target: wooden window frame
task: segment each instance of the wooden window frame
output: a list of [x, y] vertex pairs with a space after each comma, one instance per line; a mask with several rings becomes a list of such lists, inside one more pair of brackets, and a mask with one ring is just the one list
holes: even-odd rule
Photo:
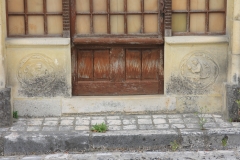
[[[43, 2], [43, 11], [42, 13], [30, 12], [27, 11], [27, 0], [23, 0], [24, 6], [24, 12], [8, 12], [8, 0], [6, 0], [6, 10], [7, 28], [7, 36], [10, 37], [70, 37], [70, 29], [69, 10], [69, 0], [62, 0], [62, 12], [47, 12], [47, 5], [46, 0], [42, 0]], [[44, 34], [42, 35], [35, 35], [33, 34], [29, 35], [28, 24], [28, 16], [43, 16], [44, 20]], [[24, 35], [10, 35], [9, 32], [9, 16], [23, 16], [24, 18], [24, 25], [25, 31]], [[50, 15], [57, 16], [62, 16], [63, 20], [63, 33], [61, 34], [48, 34], [47, 16], [52, 16]]]
[[[132, 38], [141, 37], [158, 38], [162, 38], [163, 36], [163, 19], [162, 15], [163, 11], [163, 0], [158, 0], [158, 10], [156, 11], [150, 12], [144, 11], [144, 0], [141, 0], [141, 11], [139, 12], [128, 12], [127, 9], [127, 0], [124, 0], [124, 12], [111, 12], [110, 9], [110, 0], [106, 0], [107, 10], [106, 12], [93, 12], [93, 0], [89, 0], [90, 2], [90, 12], [86, 13], [87, 12], [77, 12], [76, 9], [76, 0], [71, 0], [71, 25], [71, 37], [76, 38], [90, 37], [113, 38], [115, 37], [120, 38]], [[77, 34], [76, 31], [76, 19], [77, 15], [90, 15], [90, 34]], [[106, 15], [107, 17], [107, 33], [103, 34], [95, 34], [93, 31], [93, 15]], [[111, 33], [110, 22], [110, 16], [112, 15], [123, 15], [124, 17], [124, 34], [113, 34]], [[150, 14], [154, 15], [153, 14], [158, 16], [158, 29], [157, 33], [144, 33], [144, 16], [147, 15], [152, 15]], [[128, 33], [127, 22], [127, 16], [130, 15], [141, 15], [141, 32], [139, 33]]]
[[[192, 0], [187, 0], [187, 10], [182, 10], [176, 11], [172, 10], [172, 0], [165, 0], [165, 35], [166, 37], [171, 36], [176, 36], [195, 35], [225, 35], [226, 33], [226, 18], [224, 19], [224, 31], [220, 32], [210, 32], [209, 29], [209, 14], [212, 13], [223, 13], [225, 16], [226, 17], [227, 11], [227, 0], [224, 0], [224, 5], [225, 5], [223, 10], [210, 10], [209, 7], [209, 0], [206, 0], [206, 9], [204, 10], [190, 10], [190, 1]], [[204, 33], [190, 32], [190, 14], [192, 14], [193, 13], [205, 13], [205, 22], [206, 20], [205, 27], [205, 31]], [[185, 32], [173, 32], [172, 29], [172, 14], [174, 14], [175, 13], [183, 13], [187, 14], [187, 31]]]

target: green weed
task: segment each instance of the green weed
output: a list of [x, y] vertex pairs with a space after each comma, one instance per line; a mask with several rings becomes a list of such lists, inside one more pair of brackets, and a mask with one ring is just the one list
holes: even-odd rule
[[179, 145], [177, 141], [175, 140], [172, 142], [170, 142], [171, 149], [172, 151], [176, 151], [179, 147]]
[[13, 111], [13, 118], [17, 119], [18, 117], [18, 112], [17, 111]]
[[104, 123], [100, 124], [94, 124], [96, 125], [92, 126], [91, 131], [96, 132], [101, 132], [102, 133], [107, 131], [108, 130], [108, 126]]

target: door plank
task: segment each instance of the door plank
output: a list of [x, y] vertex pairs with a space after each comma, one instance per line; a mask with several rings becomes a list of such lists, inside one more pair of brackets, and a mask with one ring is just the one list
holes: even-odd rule
[[78, 53], [78, 61], [77, 66], [78, 80], [81, 81], [86, 81], [93, 80], [93, 55], [92, 50], [79, 50]]
[[110, 54], [110, 78], [112, 82], [121, 82], [125, 81], [125, 52], [123, 48], [112, 48]]
[[109, 50], [95, 50], [94, 53], [94, 80], [109, 80], [109, 70], [110, 66], [109, 62], [110, 64], [109, 58], [110, 60], [109, 54]]
[[139, 79], [140, 81], [141, 77], [141, 51], [140, 49], [136, 50], [128, 49], [126, 51], [126, 80], [130, 80]]
[[152, 79], [158, 80], [159, 76], [158, 75], [159, 71], [158, 73], [158, 69], [160, 54], [158, 53], [160, 53], [159, 49], [149, 49], [147, 50], [142, 50], [142, 78], [143, 80]]

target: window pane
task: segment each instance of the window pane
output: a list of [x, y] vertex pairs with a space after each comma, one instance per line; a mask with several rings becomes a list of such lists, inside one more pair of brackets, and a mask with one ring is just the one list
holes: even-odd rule
[[187, 0], [172, 0], [172, 10], [187, 10]]
[[144, 18], [144, 33], [157, 33], [158, 31], [158, 15], [145, 15]]
[[27, 0], [27, 4], [28, 12], [43, 12], [43, 0]]
[[24, 17], [22, 16], [9, 16], [9, 35], [24, 35], [25, 33]]
[[141, 16], [139, 15], [128, 15], [127, 17], [127, 21], [128, 33], [140, 33], [141, 31]]
[[46, 1], [47, 3], [47, 12], [62, 12], [62, 0], [48, 0]]
[[212, 32], [220, 32], [224, 31], [225, 28], [224, 23], [225, 18], [225, 14], [219, 13], [210, 13], [209, 16], [209, 31]]
[[8, 12], [24, 12], [24, 4], [23, 0], [8, 0]]
[[141, 10], [141, 0], [127, 0], [127, 11], [130, 12], [140, 12]]
[[110, 22], [111, 28], [111, 33], [116, 34], [123, 34], [124, 32], [124, 16], [122, 15], [112, 15], [110, 18], [111, 24]]
[[28, 26], [29, 34], [38, 35], [43, 35], [44, 33], [44, 20], [43, 16], [28, 16]]
[[97, 15], [93, 16], [93, 25], [94, 33], [100, 34], [107, 33], [107, 16], [101, 15]]
[[90, 32], [90, 16], [86, 15], [80, 15], [82, 16], [77, 16], [76, 21], [76, 30], [77, 34], [89, 34]]
[[90, 0], [76, 0], [76, 11], [79, 12], [90, 12]]
[[62, 16], [48, 16], [47, 19], [48, 30], [48, 34], [62, 34], [63, 30], [63, 23]]
[[224, 2], [226, 0], [209, 0], [209, 9], [212, 10], [224, 10], [225, 5]]
[[186, 32], [187, 28], [187, 14], [172, 14], [172, 31], [175, 32]]
[[105, 0], [93, 0], [93, 11], [96, 12], [107, 12], [107, 1]]
[[190, 10], [205, 10], [206, 8], [206, 0], [191, 0], [190, 3]]
[[158, 0], [144, 0], [144, 11], [157, 11], [158, 9]]
[[113, 12], [123, 12], [124, 10], [124, 0], [110, 0], [110, 11]]
[[205, 32], [205, 14], [201, 13], [197, 13], [195, 14], [196, 13], [190, 15], [190, 32]]

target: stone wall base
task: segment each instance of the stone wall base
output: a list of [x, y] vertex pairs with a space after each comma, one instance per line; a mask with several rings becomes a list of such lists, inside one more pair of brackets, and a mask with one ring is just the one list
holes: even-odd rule
[[0, 127], [4, 127], [11, 126], [12, 124], [12, 116], [11, 99], [11, 89], [9, 88], [2, 88], [4, 89], [0, 89]]

